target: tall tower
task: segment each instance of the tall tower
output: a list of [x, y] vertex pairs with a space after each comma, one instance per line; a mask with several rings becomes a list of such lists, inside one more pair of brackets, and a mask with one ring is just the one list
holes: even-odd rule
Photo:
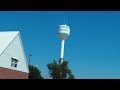
[[58, 30], [58, 36], [61, 40], [61, 48], [60, 59], [60, 63], [64, 62], [63, 61], [64, 51], [64, 47], [65, 41], [68, 37], [70, 34], [70, 27], [65, 24], [66, 25], [59, 25]]

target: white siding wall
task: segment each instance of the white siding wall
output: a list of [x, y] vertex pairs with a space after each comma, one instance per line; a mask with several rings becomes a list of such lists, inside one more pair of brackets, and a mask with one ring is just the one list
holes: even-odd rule
[[[0, 57], [0, 67], [10, 68], [11, 69], [20, 71], [29, 73], [28, 67], [26, 61], [26, 59], [24, 55], [24, 51], [22, 50], [21, 41], [20, 43], [19, 33], [14, 40], [12, 42], [6, 49], [2, 54]], [[12, 67], [11, 64], [11, 57], [16, 58], [18, 60], [19, 60], [17, 64], [17, 67]]]

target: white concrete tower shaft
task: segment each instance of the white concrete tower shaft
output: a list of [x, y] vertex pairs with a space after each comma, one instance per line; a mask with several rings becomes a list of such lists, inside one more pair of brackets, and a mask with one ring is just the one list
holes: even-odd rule
[[62, 40], [61, 43], [61, 52], [60, 57], [63, 61], [64, 53], [64, 48], [65, 40]]

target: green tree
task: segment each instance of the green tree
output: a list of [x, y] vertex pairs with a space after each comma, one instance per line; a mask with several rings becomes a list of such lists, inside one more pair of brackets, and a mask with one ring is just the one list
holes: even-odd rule
[[69, 79], [74, 79], [74, 75], [72, 74], [70, 74], [68, 78]]
[[29, 75], [29, 79], [43, 79], [42, 75], [41, 77], [41, 72], [36, 66], [30, 65], [29, 66], [29, 73], [30, 71]]
[[53, 63], [51, 63], [47, 64], [47, 66], [49, 70], [50, 77], [54, 79], [74, 79], [74, 76], [71, 71], [68, 67], [68, 61], [65, 61], [64, 59], [63, 63], [59, 64], [61, 63], [57, 64], [58, 63], [54, 60], [53, 59]]

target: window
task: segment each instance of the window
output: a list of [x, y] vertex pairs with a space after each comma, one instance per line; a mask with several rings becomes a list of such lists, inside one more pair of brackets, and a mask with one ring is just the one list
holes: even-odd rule
[[11, 58], [11, 66], [13, 67], [17, 67], [17, 64], [18, 60], [14, 58]]

